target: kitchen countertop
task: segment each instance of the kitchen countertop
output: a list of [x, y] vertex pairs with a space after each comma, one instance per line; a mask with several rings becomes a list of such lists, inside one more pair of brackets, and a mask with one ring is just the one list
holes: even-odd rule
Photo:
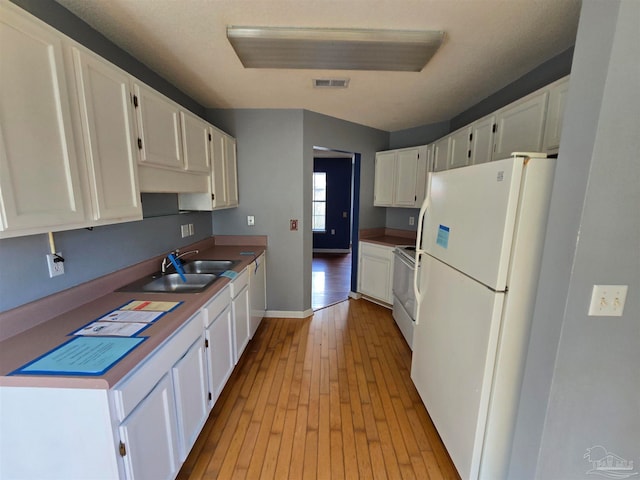
[[373, 229], [361, 230], [359, 238], [360, 241], [394, 247], [401, 245], [415, 245], [416, 241], [416, 231], [412, 231], [384, 228]]
[[[119, 292], [115, 290], [57, 316], [45, 322], [0, 342], [0, 386], [15, 386], [108, 389], [112, 387], [133, 369], [170, 336], [176, 331], [211, 298], [224, 288], [232, 280], [221, 277], [204, 291], [197, 293], [175, 293]], [[183, 302], [178, 307], [162, 316], [139, 335], [149, 337], [121, 359], [101, 376], [27, 375], [8, 375], [8, 374], [71, 339], [69, 334], [98, 318], [133, 300], [141, 300]], [[267, 249], [264, 245], [232, 245], [216, 242], [187, 259], [240, 260], [233, 270], [239, 273]], [[114, 288], [119, 288], [141, 277], [140, 269], [135, 267], [122, 270], [131, 270], [131, 276], [126, 276], [119, 272], [122, 284]], [[190, 248], [186, 247], [181, 250], [186, 251]], [[160, 270], [158, 262], [156, 270]]]

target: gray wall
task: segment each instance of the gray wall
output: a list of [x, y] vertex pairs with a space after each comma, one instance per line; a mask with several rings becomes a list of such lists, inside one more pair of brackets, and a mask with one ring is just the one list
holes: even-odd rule
[[428, 144], [450, 133], [450, 121], [444, 121], [438, 123], [420, 126], [403, 130], [395, 131], [390, 133], [389, 149], [394, 149], [422, 145]]
[[[635, 0], [611, 1], [584, 0], [580, 19], [551, 206], [542, 266], [511, 463], [510, 479], [584, 479], [592, 466], [583, 456], [590, 447], [601, 445], [609, 451], [634, 462], [637, 473], [640, 461], [640, 296], [640, 163], [637, 159], [640, 148], [640, 96], [638, 88], [640, 80], [640, 3]], [[593, 284], [621, 284], [630, 286], [622, 318], [586, 316]]]
[[[311, 307], [311, 270], [312, 248], [311, 213], [311, 184], [313, 168], [313, 146], [319, 146], [361, 154], [360, 228], [384, 227], [385, 221], [385, 209], [373, 208], [373, 181], [375, 151], [387, 148], [388, 133], [311, 112], [299, 110], [257, 110], [245, 109], [235, 110], [215, 109], [208, 112], [208, 120], [237, 138], [238, 173], [240, 206], [235, 209], [213, 212], [213, 229], [216, 234], [252, 234], [268, 236], [267, 309], [274, 311], [303, 312]], [[296, 233], [289, 230], [289, 219], [299, 219], [299, 229]], [[255, 227], [247, 226], [246, 215], [255, 215]]]
[[[420, 209], [406, 208], [387, 208], [385, 226], [388, 228], [413, 231], [417, 231], [417, 223]], [[414, 217], [414, 225], [409, 225], [409, 218]]]
[[[239, 194], [239, 208], [213, 212], [213, 228], [216, 234], [268, 235], [267, 284], [267, 306], [268, 310], [301, 311], [304, 305], [303, 272], [303, 241], [304, 233], [303, 176], [304, 172], [303, 153], [303, 110], [210, 110], [208, 114], [209, 120], [236, 138]], [[300, 219], [298, 231], [289, 231], [289, 219]], [[247, 226], [247, 215], [255, 215], [255, 226]]]
[[[49, 250], [47, 234], [34, 235], [0, 240], [0, 311], [4, 311], [93, 279], [177, 248], [211, 236], [210, 214], [206, 212], [148, 218], [141, 221], [96, 227], [92, 230], [84, 229], [60, 232], [54, 234], [56, 248], [64, 258], [65, 275], [49, 278], [45, 257]], [[193, 223], [196, 235], [182, 239], [180, 235], [180, 224]]]

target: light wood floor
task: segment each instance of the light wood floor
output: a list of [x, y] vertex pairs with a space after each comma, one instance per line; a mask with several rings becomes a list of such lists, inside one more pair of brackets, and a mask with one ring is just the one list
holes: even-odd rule
[[312, 309], [317, 310], [347, 299], [351, 288], [351, 253], [325, 253], [317, 252], [313, 254], [312, 269]]
[[410, 379], [410, 351], [394, 322], [389, 310], [364, 300], [348, 300], [318, 311], [308, 319], [264, 319], [254, 338], [249, 344], [177, 479], [343, 479], [405, 478], [426, 479], [455, 479], [459, 478]]

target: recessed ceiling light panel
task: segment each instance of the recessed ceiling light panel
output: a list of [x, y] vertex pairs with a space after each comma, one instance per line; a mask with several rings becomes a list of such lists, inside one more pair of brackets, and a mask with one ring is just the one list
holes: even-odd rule
[[228, 26], [227, 37], [245, 68], [314, 69], [341, 70], [421, 71], [440, 46], [444, 37], [444, 31], [413, 31], [353, 29], [292, 28], [284, 27], [250, 27]]

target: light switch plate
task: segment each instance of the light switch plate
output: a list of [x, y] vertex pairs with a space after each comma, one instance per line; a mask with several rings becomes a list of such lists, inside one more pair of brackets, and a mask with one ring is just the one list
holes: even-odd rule
[[592, 291], [592, 295], [588, 315], [591, 316], [622, 316], [627, 293], [628, 285], [594, 285]]

